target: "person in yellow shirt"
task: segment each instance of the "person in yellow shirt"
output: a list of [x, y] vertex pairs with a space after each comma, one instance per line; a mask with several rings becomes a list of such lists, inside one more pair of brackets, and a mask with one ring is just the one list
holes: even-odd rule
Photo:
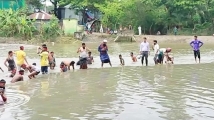
[[49, 54], [47, 50], [47, 47], [43, 47], [42, 50], [41, 54], [40, 52], [41, 59], [40, 60], [41, 70], [42, 74], [47, 74], [48, 73], [48, 69], [49, 63], [48, 58]]
[[[17, 58], [16, 59], [17, 69], [19, 70], [23, 67], [21, 66], [26, 66], [25, 63], [28, 64], [26, 57], [26, 53], [24, 51], [24, 47], [22, 46], [20, 46], [20, 50], [15, 52]], [[24, 67], [23, 69], [25, 69]]]

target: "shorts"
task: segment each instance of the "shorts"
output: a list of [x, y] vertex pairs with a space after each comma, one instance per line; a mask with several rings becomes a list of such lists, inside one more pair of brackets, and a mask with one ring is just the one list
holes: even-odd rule
[[41, 66], [41, 70], [42, 74], [47, 74], [48, 72], [48, 66]]
[[21, 64], [23, 65], [17, 65], [17, 67], [18, 71], [22, 69], [20, 68], [25, 69], [26, 69], [27, 64], [26, 66], [26, 64]]
[[80, 59], [79, 62], [80, 60], [80, 65], [87, 64], [87, 58], [80, 58]]
[[194, 55], [195, 59], [197, 56], [200, 60], [200, 50], [194, 50]]
[[102, 60], [102, 63], [110, 63], [110, 59], [104, 59], [106, 60]]
[[9, 67], [8, 71], [13, 71], [15, 69], [15, 65], [11, 65], [7, 66]]
[[163, 54], [164, 53], [160, 53], [159, 55], [158, 53], [158, 62], [161, 63], [163, 62], [163, 57], [164, 59]]

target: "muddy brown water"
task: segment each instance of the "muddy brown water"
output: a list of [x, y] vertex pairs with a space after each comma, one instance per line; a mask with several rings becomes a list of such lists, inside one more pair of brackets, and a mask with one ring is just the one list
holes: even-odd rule
[[[154, 66], [153, 59], [153, 52], [149, 57], [149, 66], [145, 67], [141, 65], [140, 60], [136, 63], [132, 63], [129, 53], [133, 52], [137, 55], [139, 48], [139, 43], [109, 43], [109, 52], [113, 66], [111, 69], [107, 63], [102, 70], [100, 67], [100, 62], [97, 50], [99, 43], [87, 43], [88, 47], [90, 48], [95, 59], [95, 63], [89, 66], [89, 70], [80, 70], [70, 71], [66, 73], [60, 73], [58, 68], [54, 71], [50, 71], [50, 75], [40, 75], [35, 79], [11, 84], [9, 78], [4, 76], [7, 74], [6, 68], [2, 64], [9, 50], [16, 50], [21, 45], [11, 45], [2, 44], [0, 51], [1, 65], [5, 72], [0, 74], [1, 77], [7, 80], [7, 85], [6, 94], [8, 98], [8, 103], [0, 107], [0, 120], [210, 120], [214, 119], [214, 93], [213, 58], [212, 44], [206, 45], [201, 49], [202, 59], [202, 64], [195, 64], [191, 49], [188, 44], [180, 43], [161, 44], [162, 48], [170, 46], [173, 50], [175, 61], [175, 65], [162, 65]], [[57, 44], [54, 46], [49, 45], [49, 50], [53, 50], [56, 54], [58, 64], [63, 60], [78, 60], [76, 51], [80, 43], [77, 42], [72, 44]], [[35, 62], [39, 65], [39, 58], [36, 54], [36, 47], [31, 45], [25, 45], [28, 58], [30, 63]], [[118, 54], [122, 54], [125, 60], [125, 67], [119, 66]]]

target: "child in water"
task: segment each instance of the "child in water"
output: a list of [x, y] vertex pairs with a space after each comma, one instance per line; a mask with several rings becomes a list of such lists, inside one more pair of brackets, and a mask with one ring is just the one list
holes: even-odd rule
[[120, 65], [124, 66], [125, 65], [124, 58], [123, 60], [121, 53], [119, 56], [120, 61]]
[[87, 63], [88, 64], [92, 64], [93, 61], [94, 63], [93, 56], [91, 54], [91, 52], [88, 52]]
[[7, 97], [4, 95], [6, 82], [4, 79], [1, 79], [0, 82], [0, 96], [1, 94], [0, 101], [0, 105], [2, 105], [7, 101]]
[[5, 97], [3, 89], [0, 89], [0, 105], [6, 104], [5, 103], [7, 100], [7, 98]]
[[62, 72], [67, 72], [67, 70], [68, 70], [66, 65], [62, 62], [60, 65], [61, 71]]
[[137, 60], [136, 56], [133, 55], [133, 52], [131, 52], [130, 55], [132, 59], [133, 62], [137, 62]]
[[5, 89], [6, 81], [3, 79], [1, 79], [0, 82], [0, 89], [3, 89], [4, 92]]

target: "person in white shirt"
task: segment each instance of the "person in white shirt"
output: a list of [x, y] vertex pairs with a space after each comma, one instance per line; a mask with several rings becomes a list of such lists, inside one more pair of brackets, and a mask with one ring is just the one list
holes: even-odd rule
[[148, 42], [147, 41], [146, 37], [144, 37], [144, 41], [140, 44], [140, 54], [142, 55], [142, 59], [141, 60], [143, 66], [144, 59], [145, 57], [146, 65], [147, 67], [148, 65], [148, 56], [150, 53], [150, 46]]
[[88, 57], [87, 53], [91, 51], [90, 50], [87, 46], [86, 48], [86, 44], [84, 43], [82, 43], [82, 45], [77, 51], [77, 53], [81, 53], [80, 54], [79, 58], [80, 57], [79, 63], [80, 65], [80, 69], [87, 69], [87, 57]]
[[30, 73], [28, 76], [31, 80], [33, 76], [34, 79], [36, 74], [37, 76], [40, 72], [40, 68], [36, 66], [36, 63], [32, 63], [34, 64], [30, 65], [27, 67]]
[[157, 44], [157, 40], [152, 41], [154, 42], [153, 51], [154, 49], [154, 60], [155, 64], [158, 64], [158, 59], [159, 49], [159, 45]]

